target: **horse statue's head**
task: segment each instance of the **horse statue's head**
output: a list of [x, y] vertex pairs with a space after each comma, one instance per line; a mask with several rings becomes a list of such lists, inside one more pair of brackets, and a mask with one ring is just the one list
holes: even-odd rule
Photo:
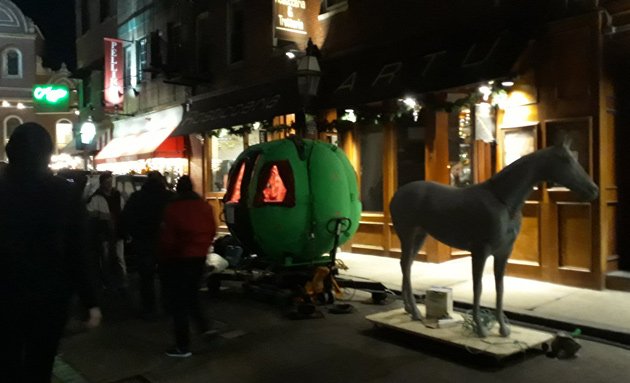
[[571, 153], [570, 146], [571, 140], [565, 136], [557, 140], [554, 146], [549, 148], [550, 160], [544, 164], [545, 170], [547, 180], [561, 185], [578, 194], [582, 198], [589, 201], [598, 197], [599, 189], [584, 169]]

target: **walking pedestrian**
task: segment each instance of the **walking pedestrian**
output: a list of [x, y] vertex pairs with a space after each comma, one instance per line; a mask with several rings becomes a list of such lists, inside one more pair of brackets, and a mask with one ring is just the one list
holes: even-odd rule
[[155, 278], [157, 263], [157, 256], [158, 242], [163, 212], [167, 204], [173, 197], [173, 193], [166, 188], [166, 181], [160, 172], [152, 171], [147, 174], [147, 179], [142, 188], [131, 195], [122, 212], [121, 220], [127, 232], [131, 237], [132, 248], [140, 281], [141, 317], [146, 320], [154, 320], [157, 316]]
[[176, 346], [166, 352], [167, 356], [178, 357], [187, 357], [191, 356], [190, 348], [189, 319], [193, 320], [202, 334], [208, 331], [208, 323], [200, 307], [198, 293], [208, 250], [213, 241], [216, 231], [216, 225], [212, 207], [202, 200], [200, 196], [193, 191], [193, 187], [190, 177], [182, 176], [177, 183], [175, 200], [166, 207], [163, 220], [160, 241], [160, 274], [167, 301], [167, 306], [173, 318], [173, 323]]
[[108, 171], [99, 175], [99, 188], [88, 198], [87, 207], [90, 217], [90, 225], [92, 232], [93, 244], [100, 263], [101, 275], [104, 287], [113, 291], [120, 291], [125, 289], [127, 284], [127, 273], [124, 252], [124, 235], [120, 221], [120, 214], [125, 203], [119, 191], [113, 187], [113, 174]]
[[0, 375], [5, 382], [50, 383], [54, 359], [67, 318], [71, 296], [78, 292], [81, 301], [88, 310], [88, 327], [94, 327], [100, 323], [101, 315], [97, 302], [93, 276], [96, 267], [90, 263], [85, 246], [86, 214], [84, 205], [74, 187], [64, 179], [53, 176], [47, 167], [54, 147], [47, 131], [39, 124], [28, 122], [17, 127], [6, 146], [9, 163], [0, 176], [0, 328], [3, 350], [0, 359]]

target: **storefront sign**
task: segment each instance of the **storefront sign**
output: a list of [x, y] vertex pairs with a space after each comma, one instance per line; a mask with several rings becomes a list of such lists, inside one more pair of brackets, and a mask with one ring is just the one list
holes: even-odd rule
[[69, 90], [67, 86], [54, 84], [42, 84], [33, 86], [33, 99], [35, 111], [38, 113], [47, 112], [67, 112], [69, 109]]
[[106, 112], [115, 112], [121, 109], [124, 99], [124, 66], [123, 41], [111, 38], [104, 38], [104, 59], [105, 65], [104, 72], [104, 106]]
[[306, 34], [305, 20], [307, 0], [274, 0], [274, 23], [275, 37], [282, 40], [295, 41], [297, 36], [301, 40]]
[[259, 99], [232, 105], [217, 108], [205, 111], [189, 111], [184, 119], [185, 123], [204, 124], [219, 120], [223, 120], [251, 114], [259, 111], [272, 110], [277, 106], [281, 99], [281, 94], [277, 94], [267, 97], [263, 97]]
[[181, 123], [174, 133], [176, 135], [205, 132], [216, 129], [271, 119], [273, 117], [296, 112], [301, 106], [301, 100], [297, 91], [297, 82], [294, 76], [273, 82], [264, 83], [228, 92], [218, 92], [194, 97], [188, 101], [186, 112]]
[[527, 34], [505, 32], [497, 36], [490, 36], [480, 41], [474, 41], [447, 49], [435, 49], [440, 48], [432, 45], [418, 51], [401, 51], [395, 47], [384, 53], [377, 51], [367, 51], [360, 54], [344, 57], [338, 60], [325, 62], [326, 68], [330, 68], [322, 74], [322, 89], [320, 93], [320, 103], [327, 103], [331, 106], [354, 106], [378, 100], [397, 98], [409, 93], [423, 93], [446, 89], [490, 79], [510, 76], [515, 63], [529, 42]]

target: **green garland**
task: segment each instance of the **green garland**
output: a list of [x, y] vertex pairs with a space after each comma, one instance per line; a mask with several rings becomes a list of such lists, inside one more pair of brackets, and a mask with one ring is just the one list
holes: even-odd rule
[[[389, 112], [376, 111], [372, 109], [368, 109], [364, 108], [355, 110], [356, 116], [356, 123], [369, 124], [382, 124], [392, 122], [399, 124], [411, 124], [415, 122], [418, 115], [414, 116], [414, 112], [419, 113], [420, 109], [415, 109], [406, 105], [402, 102], [398, 102], [397, 109]], [[447, 101], [443, 95], [431, 94], [424, 95], [419, 102], [421, 108], [437, 111], [442, 110], [449, 113], [453, 112], [465, 107], [471, 107], [482, 100], [482, 95], [477, 92], [472, 92], [468, 96], [452, 101]], [[352, 121], [337, 119], [330, 121], [323, 119], [317, 119], [316, 122], [318, 133], [342, 133], [351, 129], [355, 125]], [[260, 130], [270, 133], [295, 129], [295, 122], [290, 125], [285, 124], [273, 125], [273, 121], [270, 119], [260, 121]], [[229, 127], [225, 128], [229, 135], [243, 136], [250, 133], [253, 129], [253, 124], [245, 124], [238, 127]], [[505, 91], [501, 89], [497, 90], [495, 89], [492, 94], [491, 103], [496, 106], [496, 100], [505, 95]], [[216, 137], [220, 135], [220, 130], [213, 130], [210, 134]]]

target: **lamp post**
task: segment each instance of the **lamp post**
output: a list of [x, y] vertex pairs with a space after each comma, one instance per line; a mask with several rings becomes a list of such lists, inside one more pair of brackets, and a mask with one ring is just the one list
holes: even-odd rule
[[310, 113], [313, 101], [317, 94], [318, 89], [321, 76], [321, 72], [318, 59], [320, 55], [318, 47], [309, 38], [304, 55], [298, 59], [297, 70], [298, 92], [302, 99], [302, 103], [301, 108], [296, 115], [297, 134], [301, 137], [316, 138], [317, 130], [314, 121]]
[[90, 147], [93, 141], [96, 134], [96, 127], [92, 120], [92, 116], [89, 116], [86, 121], [83, 122], [80, 129], [80, 139], [82, 146], [83, 150], [84, 162], [84, 166], [85, 170], [88, 170], [88, 155]]

